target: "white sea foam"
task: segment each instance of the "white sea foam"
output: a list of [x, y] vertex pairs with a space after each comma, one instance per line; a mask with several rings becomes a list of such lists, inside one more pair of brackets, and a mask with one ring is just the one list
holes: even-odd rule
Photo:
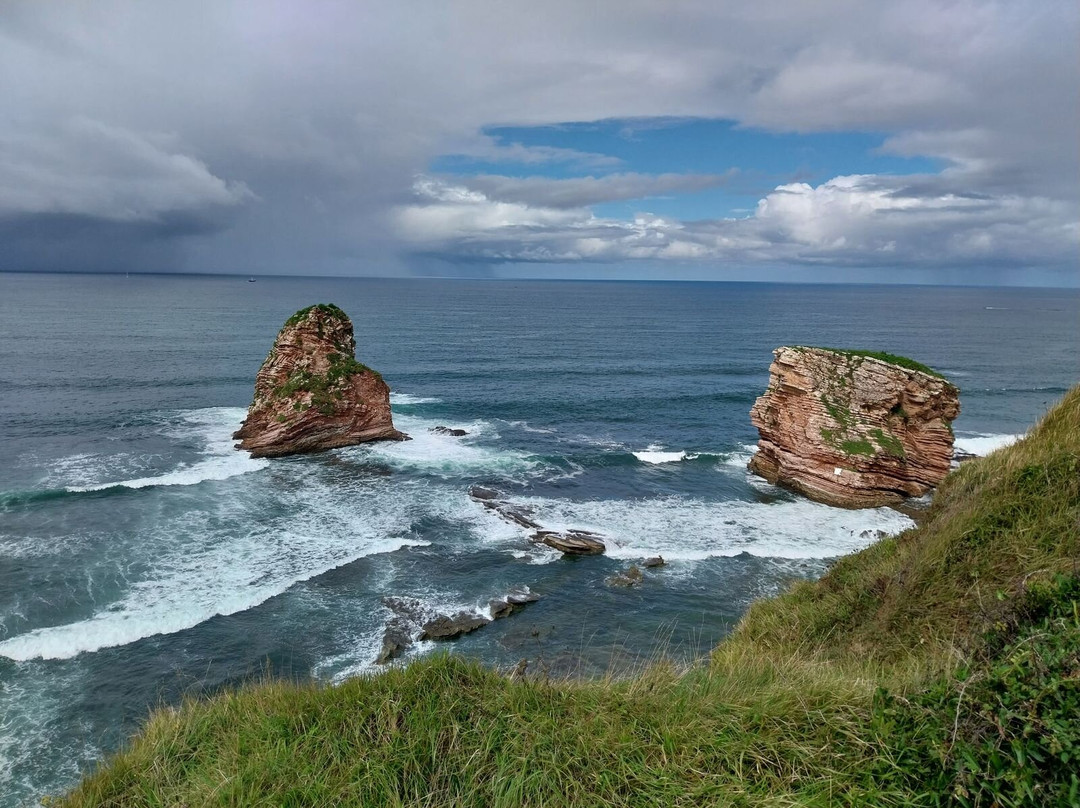
[[547, 528], [560, 529], [583, 528], [604, 535], [608, 555], [617, 558], [638, 558], [662, 554], [666, 559], [698, 560], [719, 556], [733, 556], [745, 552], [756, 556], [786, 558], [824, 558], [845, 554], [866, 546], [872, 540], [861, 534], [867, 531], [897, 532], [914, 524], [909, 518], [889, 508], [852, 510], [834, 508], [803, 499], [766, 503], [738, 501], [712, 502], [675, 496], [638, 500], [609, 500], [578, 502], [540, 498], [520, 498], [513, 501], [535, 508], [536, 520]]
[[[348, 649], [322, 660], [313, 667], [312, 674], [319, 678], [329, 678], [335, 684], [356, 676], [377, 672], [384, 668], [374, 662], [382, 646], [382, 640], [386, 627], [386, 622], [393, 618], [393, 611], [382, 606], [383, 620], [376, 628], [361, 632], [348, 640]], [[414, 598], [419, 602], [417, 611], [423, 620], [432, 619], [439, 615], [452, 615], [462, 612], [490, 619], [491, 611], [486, 598], [483, 602], [466, 602], [457, 595], [440, 591], [427, 590], [417, 593], [402, 593], [406, 597]], [[398, 660], [403, 662], [431, 652], [439, 646], [433, 641], [417, 641], [412, 644]], [[415, 626], [418, 634], [420, 626]]]
[[86, 486], [94, 484], [106, 473], [110, 465], [125, 464], [126, 456], [111, 456], [89, 453], [81, 453], [51, 460], [45, 479], [45, 485], [49, 487]]
[[[410, 435], [410, 441], [372, 443], [341, 450], [345, 456], [376, 461], [399, 469], [449, 478], [487, 473], [509, 476], [538, 468], [538, 461], [520, 452], [492, 447], [476, 443], [477, 438], [491, 439], [499, 437], [490, 423], [481, 420], [459, 424], [400, 414], [395, 416], [395, 426]], [[469, 432], [465, 438], [433, 433], [432, 428], [438, 425], [459, 426]]]
[[417, 396], [401, 392], [390, 392], [390, 401], [391, 405], [416, 405], [432, 403], [439, 403], [441, 399], [430, 397]]
[[756, 444], [745, 444], [740, 447], [740, 450], [728, 453], [724, 461], [724, 465], [746, 469], [748, 463], [757, 450]]
[[[154, 486], [193, 485], [203, 482], [223, 480], [265, 467], [270, 462], [263, 458], [253, 458], [246, 452], [235, 450], [232, 434], [240, 425], [246, 413], [243, 408], [207, 408], [184, 413], [170, 431], [178, 438], [198, 440], [203, 443], [202, 454], [204, 458], [189, 465], [182, 465], [172, 471], [154, 476], [67, 486], [67, 490], [74, 492], [86, 492], [118, 487], [137, 489]], [[97, 462], [107, 462], [106, 458]]]
[[0, 794], [6, 794], [17, 805], [39, 805], [35, 798], [41, 795], [40, 770], [47, 749], [55, 782], [75, 782], [81, 767], [100, 756], [100, 750], [90, 745], [90, 734], [72, 730], [65, 715], [67, 694], [81, 691], [85, 686], [85, 670], [78, 668], [44, 669], [40, 666], [22, 665], [14, 676], [6, 677], [0, 692]]
[[525, 421], [517, 420], [505, 422], [511, 425], [519, 428], [526, 432], [541, 434], [556, 434], [556, 430], [552, 429], [536, 427], [531, 426]]
[[[289, 535], [283, 537], [288, 548], [271, 547], [264, 551], [254, 547], [254, 542], [245, 546], [230, 541], [218, 549], [207, 549], [187, 559], [172, 558], [157, 571], [162, 577], [137, 583], [121, 601], [87, 619], [64, 625], [37, 629], [0, 642], [0, 655], [19, 661], [34, 659], [67, 659], [82, 653], [128, 644], [149, 636], [172, 633], [190, 628], [217, 615], [229, 615], [247, 610], [286, 590], [292, 585], [364, 556], [423, 543], [405, 539], [389, 539], [367, 543], [363, 550], [347, 553], [340, 549], [315, 548], [324, 537]], [[266, 564], [271, 553], [296, 553], [306, 563], [291, 574], [281, 567]], [[196, 565], [214, 565], [214, 575], [200, 575]]]
[[1025, 436], [1021, 434], [999, 434], [970, 433], [957, 436], [954, 442], [955, 447], [960, 451], [979, 456], [984, 456], [996, 450], [1012, 444]]
[[252, 518], [252, 508], [262, 508], [262, 502], [241, 496], [208, 500], [203, 510], [193, 510], [167, 524], [156, 524], [139, 537], [139, 549], [146, 554], [145, 569], [118, 599], [87, 618], [62, 625], [40, 628], [0, 641], [0, 654], [15, 660], [70, 658], [80, 653], [126, 644], [152, 635], [170, 633], [190, 628], [216, 615], [228, 615], [249, 609], [303, 581], [365, 556], [426, 544], [410, 534], [412, 522], [425, 514], [471, 510], [463, 493], [448, 507], [439, 501], [446, 495], [415, 483], [335, 486], [317, 478], [318, 467], [291, 466], [298, 477], [285, 495], [296, 498], [281, 519]]
[[691, 454], [684, 451], [665, 451], [660, 445], [652, 444], [642, 451], [636, 451], [631, 453], [641, 462], [651, 464], [662, 464], [678, 462], [684, 459], [692, 459], [698, 456], [697, 454]]
[[239, 483], [228, 497], [205, 499], [205, 510], [196, 510], [139, 536], [138, 549], [151, 557], [146, 570], [117, 600], [86, 619], [27, 632], [0, 643], [0, 654], [17, 660], [40, 658], [67, 658], [81, 653], [133, 642], [144, 637], [187, 629], [216, 615], [226, 615], [249, 609], [303, 581], [361, 557], [411, 546], [427, 546], [411, 530], [415, 520], [433, 516], [460, 524], [481, 541], [493, 544], [521, 543], [521, 531], [473, 501], [465, 489], [452, 490], [420, 480], [341, 476], [340, 469], [330, 464], [274, 464], [276, 498], [287, 513], [279, 519], [266, 519], [263, 485]]

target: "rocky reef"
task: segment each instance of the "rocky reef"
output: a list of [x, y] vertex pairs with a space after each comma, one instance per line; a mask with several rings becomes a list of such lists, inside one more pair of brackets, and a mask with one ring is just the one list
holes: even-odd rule
[[459, 611], [453, 614], [440, 613], [431, 609], [418, 599], [406, 597], [383, 597], [383, 604], [394, 614], [386, 625], [382, 646], [374, 662], [381, 665], [399, 657], [417, 641], [449, 641], [480, 629], [496, 620], [508, 617], [541, 598], [526, 586], [512, 590], [501, 597], [494, 598], [489, 601], [486, 615], [478, 611]]
[[751, 409], [751, 421], [760, 433], [757, 451], [749, 463], [750, 470], [771, 482], [788, 487], [816, 500], [845, 507], [872, 507], [893, 504], [928, 493], [949, 471], [953, 453], [952, 422], [960, 412], [957, 388], [931, 369], [912, 360], [883, 353], [791, 346], [775, 349], [768, 388]]
[[404, 440], [408, 437], [394, 428], [391, 415], [388, 386], [378, 373], [356, 361], [353, 327], [347, 315], [335, 305], [320, 304], [300, 310], [286, 321], [256, 376], [254, 397], [242, 426], [233, 437], [241, 442], [236, 447], [251, 452], [253, 456], [269, 457], [325, 450], [377, 440]]
[[545, 529], [533, 519], [534, 511], [530, 507], [512, 504], [504, 498], [500, 492], [479, 485], [470, 487], [470, 496], [488, 509], [493, 511], [509, 522], [534, 531], [529, 537], [533, 543], [546, 545], [567, 555], [599, 555], [605, 552], [606, 546], [602, 536], [592, 531], [581, 529], [567, 529], [557, 530]]

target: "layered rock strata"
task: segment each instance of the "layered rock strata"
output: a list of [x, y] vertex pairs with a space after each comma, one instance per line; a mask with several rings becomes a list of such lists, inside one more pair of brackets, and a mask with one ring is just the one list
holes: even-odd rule
[[249, 451], [252, 455], [269, 457], [331, 449], [377, 440], [403, 440], [409, 438], [394, 428], [391, 415], [388, 386], [381, 375], [355, 360], [355, 342], [352, 323], [342, 310], [332, 305], [321, 304], [301, 310], [287, 320], [256, 376], [254, 397], [245, 420], [233, 437], [240, 441], [237, 448]]
[[786, 486], [820, 502], [847, 507], [873, 507], [895, 503], [925, 494], [949, 472], [953, 453], [952, 423], [960, 411], [958, 389], [929, 368], [904, 358], [884, 354], [796, 346], [777, 348], [771, 368], [769, 387], [751, 409], [751, 421], [760, 433], [757, 451], [749, 463], [750, 470], [771, 482]]

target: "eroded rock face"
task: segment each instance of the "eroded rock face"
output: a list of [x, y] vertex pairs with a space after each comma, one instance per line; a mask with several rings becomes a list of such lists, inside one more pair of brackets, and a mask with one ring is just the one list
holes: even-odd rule
[[899, 357], [878, 357], [855, 352], [803, 347], [780, 347], [774, 353], [769, 387], [751, 409], [751, 421], [760, 433], [759, 448], [748, 466], [754, 473], [825, 503], [847, 507], [874, 507], [925, 494], [948, 474], [953, 453], [953, 436], [950, 424], [960, 412], [958, 389], [926, 367]]
[[243, 425], [233, 436], [240, 441], [237, 448], [248, 450], [255, 456], [277, 456], [330, 449], [376, 440], [402, 440], [408, 437], [393, 427], [389, 399], [389, 388], [378, 373], [356, 361], [353, 327], [345, 313], [335, 306], [322, 304], [299, 311], [286, 322], [256, 376], [254, 397]]

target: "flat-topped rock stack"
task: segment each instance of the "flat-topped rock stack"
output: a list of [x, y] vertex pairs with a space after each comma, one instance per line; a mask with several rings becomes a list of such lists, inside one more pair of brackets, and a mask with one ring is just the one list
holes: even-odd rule
[[958, 389], [931, 369], [912, 360], [883, 353], [793, 346], [784, 346], [775, 350], [768, 388], [751, 409], [751, 421], [761, 434], [757, 450], [748, 468], [773, 483], [783, 485], [816, 500], [845, 507], [873, 507], [892, 504], [927, 493], [949, 472], [953, 453], [952, 422], [960, 412]]
[[253, 456], [269, 457], [331, 449], [378, 440], [404, 440], [409, 438], [394, 428], [391, 415], [388, 386], [379, 374], [356, 360], [353, 326], [347, 315], [335, 305], [320, 304], [300, 310], [286, 321], [256, 376], [254, 397], [245, 420], [233, 437], [240, 441], [237, 447], [251, 452]]

